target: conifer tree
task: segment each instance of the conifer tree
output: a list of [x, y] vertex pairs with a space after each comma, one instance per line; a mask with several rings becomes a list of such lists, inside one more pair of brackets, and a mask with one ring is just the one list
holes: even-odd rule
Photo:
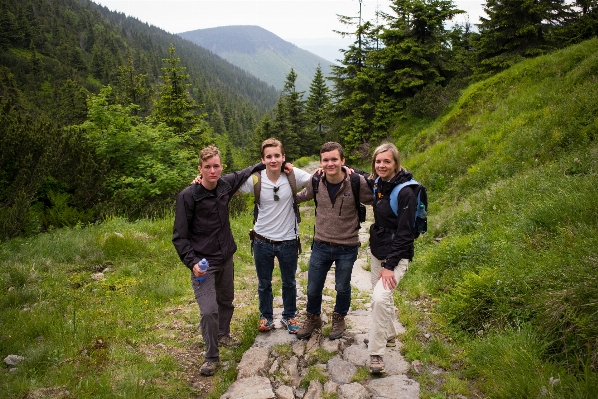
[[330, 91], [325, 81], [320, 65], [317, 66], [316, 72], [310, 86], [310, 92], [306, 102], [307, 126], [308, 130], [315, 133], [315, 141], [322, 143], [327, 141], [327, 133], [330, 129], [330, 122], [331, 102]]
[[283, 90], [276, 107], [275, 112], [275, 125], [276, 137], [284, 144], [287, 160], [293, 160], [303, 155], [301, 150], [308, 148], [314, 144], [312, 140], [305, 134], [306, 121], [305, 116], [305, 103], [303, 99], [303, 92], [297, 91], [296, 84], [297, 74], [292, 68], [290, 72], [287, 76]]
[[188, 91], [190, 84], [186, 83], [189, 76], [186, 72], [186, 67], [179, 66], [180, 58], [176, 57], [174, 45], [170, 44], [168, 51], [170, 57], [162, 60], [167, 65], [162, 68], [163, 74], [161, 77], [162, 82], [159, 86], [159, 97], [155, 103], [153, 116], [158, 121], [166, 123], [167, 126], [172, 127], [177, 134], [181, 134], [191, 129], [192, 126], [198, 122], [198, 117], [192, 112], [198, 108]]

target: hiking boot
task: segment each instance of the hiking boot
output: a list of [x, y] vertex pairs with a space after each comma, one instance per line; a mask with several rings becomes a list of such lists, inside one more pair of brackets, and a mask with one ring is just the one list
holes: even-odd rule
[[217, 361], [206, 361], [201, 365], [200, 369], [200, 373], [203, 375], [208, 376], [212, 376], [220, 363]]
[[267, 332], [271, 330], [275, 329], [275, 327], [272, 319], [262, 318], [260, 320], [259, 327], [259, 331], [262, 332]]
[[237, 339], [233, 338], [228, 334], [222, 336], [218, 338], [218, 345], [231, 348], [235, 348], [241, 345], [241, 341]]
[[330, 332], [329, 339], [334, 340], [342, 337], [346, 327], [345, 316], [335, 312], [332, 315], [332, 328]]
[[306, 312], [306, 319], [304, 322], [302, 327], [298, 330], [296, 334], [298, 339], [305, 339], [310, 337], [312, 333], [315, 329], [320, 327], [322, 323], [321, 316], [313, 314]]
[[376, 355], [370, 355], [370, 371], [372, 374], [376, 374], [385, 373], [385, 366], [383, 361], [382, 356]]
[[[396, 338], [394, 337], [387, 339], [386, 347], [395, 347], [396, 345]], [[367, 347], [369, 343], [369, 338], [364, 338], [363, 342]]]
[[297, 320], [294, 316], [293, 318], [282, 318], [281, 320], [281, 324], [288, 330], [289, 334], [297, 334], [299, 327]]

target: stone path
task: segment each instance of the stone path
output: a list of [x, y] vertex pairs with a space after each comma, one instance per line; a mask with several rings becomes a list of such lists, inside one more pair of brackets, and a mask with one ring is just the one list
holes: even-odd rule
[[[220, 399], [325, 399], [329, 398], [348, 399], [419, 399], [420, 384], [407, 376], [411, 366], [400, 353], [401, 342], [397, 341], [397, 347], [387, 348], [384, 358], [386, 373], [378, 377], [369, 374], [369, 353], [363, 341], [369, 331], [371, 312], [369, 300], [371, 293], [370, 272], [364, 269], [367, 264], [367, 254], [362, 246], [359, 258], [355, 264], [352, 275], [352, 309], [347, 316], [347, 329], [342, 338], [332, 341], [327, 338], [330, 327], [329, 319], [334, 305], [334, 298], [324, 294], [322, 317], [325, 323], [322, 328], [313, 333], [309, 340], [299, 340], [285, 330], [279, 322], [282, 311], [282, 298], [276, 296], [274, 314], [277, 330], [259, 334], [251, 348], [245, 352], [237, 367], [238, 373], [237, 379]], [[299, 281], [307, 277], [307, 272], [298, 272], [298, 308], [305, 309], [306, 298]], [[334, 295], [334, 274], [331, 269], [326, 282], [325, 292]], [[364, 223], [360, 232], [360, 242], [367, 242], [369, 223]], [[403, 326], [396, 320], [397, 331], [404, 332]], [[309, 258], [309, 252], [302, 255]]]

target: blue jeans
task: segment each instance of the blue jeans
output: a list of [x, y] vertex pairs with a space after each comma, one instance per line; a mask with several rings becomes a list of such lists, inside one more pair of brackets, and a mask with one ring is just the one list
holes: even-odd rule
[[351, 295], [351, 284], [350, 286], [352, 268], [357, 258], [359, 245], [353, 246], [334, 246], [314, 240], [308, 272], [307, 302], [306, 311], [312, 314], [319, 315], [321, 311], [322, 295], [327, 273], [335, 262], [335, 280], [336, 300], [334, 311], [344, 316], [348, 313], [350, 307]]
[[256, 237], [254, 240], [254, 258], [258, 280], [259, 309], [262, 318], [273, 319], [273, 306], [272, 277], [274, 266], [274, 257], [278, 259], [282, 280], [283, 318], [291, 318], [295, 317], [296, 311], [296, 303], [297, 291], [296, 287], [297, 253], [296, 240], [290, 240], [273, 243], [266, 242]]

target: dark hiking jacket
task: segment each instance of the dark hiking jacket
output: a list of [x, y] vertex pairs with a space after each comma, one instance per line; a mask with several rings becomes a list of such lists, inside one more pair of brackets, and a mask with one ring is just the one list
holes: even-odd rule
[[207, 259], [210, 264], [221, 264], [235, 253], [237, 248], [230, 228], [229, 215], [229, 202], [234, 194], [252, 173], [265, 169], [265, 165], [261, 162], [255, 165], [233, 173], [222, 176], [218, 181], [215, 190], [208, 190], [198, 184], [193, 184], [180, 192], [177, 197], [172, 241], [182, 262], [190, 269], [203, 258]]

